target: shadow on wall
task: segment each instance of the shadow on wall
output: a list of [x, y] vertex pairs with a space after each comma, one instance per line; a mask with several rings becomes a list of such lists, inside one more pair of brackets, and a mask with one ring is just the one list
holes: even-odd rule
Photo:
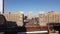
[[[0, 33], [1, 31], [6, 32], [3, 34], [17, 34], [17, 32], [22, 32], [26, 32], [26, 30], [25, 26], [19, 27], [17, 26], [16, 22], [10, 21], [8, 21], [4, 18], [6, 17], [0, 14]], [[25, 25], [24, 23], [23, 25]], [[25, 33], [25, 34], [26, 34], [27, 33]]]

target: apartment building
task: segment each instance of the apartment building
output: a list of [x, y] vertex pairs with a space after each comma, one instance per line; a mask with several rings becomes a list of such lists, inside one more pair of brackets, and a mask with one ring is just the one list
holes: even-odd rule
[[38, 16], [39, 20], [39, 25], [41, 26], [45, 26], [47, 23], [47, 15], [44, 13], [39, 13], [39, 18]]
[[14, 13], [10, 14], [12, 13], [7, 13], [3, 14], [5, 17], [7, 21], [8, 21], [17, 22], [15, 23], [19, 26], [22, 26], [23, 24], [23, 15], [25, 15], [21, 12], [15, 12], [17, 13]]
[[47, 16], [48, 16], [48, 23], [60, 23], [60, 12], [49, 12]]
[[60, 23], [60, 12], [50, 12], [46, 13], [42, 13], [42, 15], [40, 12], [39, 17], [39, 25], [44, 26], [46, 26], [48, 22], [49, 23]]

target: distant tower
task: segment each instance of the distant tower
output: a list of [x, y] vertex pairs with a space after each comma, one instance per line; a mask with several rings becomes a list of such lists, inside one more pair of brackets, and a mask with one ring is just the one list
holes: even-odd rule
[[32, 19], [33, 17], [32, 12], [29, 12], [28, 15], [28, 19]]
[[0, 0], [0, 14], [3, 14], [4, 12], [4, 0]]

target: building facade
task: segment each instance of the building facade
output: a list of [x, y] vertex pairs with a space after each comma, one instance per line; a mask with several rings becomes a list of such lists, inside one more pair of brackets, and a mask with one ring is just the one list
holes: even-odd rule
[[39, 14], [39, 24], [42, 26], [46, 26], [48, 22], [49, 23], [60, 23], [60, 12], [49, 12], [47, 13]]
[[17, 22], [15, 23], [19, 26], [22, 26], [23, 24], [23, 15], [25, 15], [21, 13], [17, 13], [9, 14], [11, 13], [2, 14], [5, 16], [5, 17], [7, 21], [8, 21]]
[[32, 19], [33, 17], [33, 16], [32, 12], [29, 12], [28, 15], [27, 19]]

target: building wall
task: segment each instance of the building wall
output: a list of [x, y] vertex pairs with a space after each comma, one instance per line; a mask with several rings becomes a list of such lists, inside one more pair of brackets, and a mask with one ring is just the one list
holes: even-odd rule
[[41, 26], [45, 26], [47, 22], [47, 18], [46, 14], [39, 14], [39, 25]]
[[5, 17], [7, 21], [11, 21], [16, 22], [16, 23], [18, 26], [22, 26], [23, 24], [23, 14], [19, 13], [14, 13], [12, 14], [8, 13], [7, 13], [2, 15], [6, 16]]
[[39, 14], [39, 23], [42, 27], [43, 26], [47, 25], [47, 23], [60, 23], [60, 12], [47, 12], [49, 13]]
[[60, 23], [60, 17], [59, 12], [50, 12], [52, 13], [48, 13], [47, 17], [48, 15], [48, 23]]

